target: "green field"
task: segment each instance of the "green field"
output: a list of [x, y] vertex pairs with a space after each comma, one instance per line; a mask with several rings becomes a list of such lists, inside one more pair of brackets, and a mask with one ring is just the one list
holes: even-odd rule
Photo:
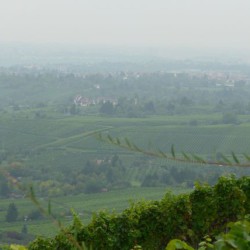
[[[140, 146], [146, 149], [158, 148], [168, 153], [172, 144], [174, 144], [178, 152], [183, 151], [198, 154], [207, 155], [213, 155], [217, 152], [229, 153], [233, 151], [241, 153], [246, 153], [250, 151], [249, 145], [250, 133], [250, 123], [245, 121], [250, 120], [250, 116], [242, 116], [241, 119], [244, 123], [237, 125], [227, 125], [223, 124], [213, 125], [208, 125], [212, 121], [219, 121], [220, 115], [202, 116], [203, 115], [186, 116], [155, 116], [144, 118], [118, 118], [95, 116], [63, 116], [55, 118], [34, 119], [24, 118], [20, 115], [15, 117], [8, 115], [2, 115], [0, 119], [0, 144], [3, 150], [12, 152], [17, 155], [26, 152], [25, 164], [35, 167], [37, 162], [40, 165], [49, 165], [58, 168], [71, 162], [71, 168], [77, 168], [81, 162], [94, 157], [98, 159], [104, 157], [104, 155], [118, 153], [125, 156], [129, 155], [128, 152], [96, 140], [92, 133], [96, 132], [109, 133], [110, 135], [122, 138], [126, 137]], [[195, 119], [199, 122], [200, 126], [188, 126], [188, 120]]]
[[[173, 144], [177, 153], [183, 151], [188, 153], [201, 155], [205, 159], [215, 158], [216, 153], [220, 152], [226, 155], [233, 151], [240, 154], [250, 152], [250, 148], [249, 144], [250, 136], [250, 115], [239, 116], [240, 124], [222, 124], [210, 125], [214, 122], [219, 123], [221, 118], [220, 114], [202, 115], [150, 116], [143, 118], [117, 118], [101, 116], [66, 116], [50, 113], [50, 116], [41, 119], [29, 118], [30, 114], [34, 111], [28, 111], [16, 113], [15, 116], [8, 114], [1, 115], [0, 120], [0, 152], [8, 155], [7, 159], [2, 161], [3, 166], [7, 165], [12, 162], [20, 161], [28, 176], [24, 176], [23, 181], [27, 183], [32, 182], [36, 182], [36, 174], [44, 179], [61, 180], [60, 172], [65, 171], [80, 171], [88, 160], [102, 160], [117, 153], [127, 169], [127, 175], [123, 178], [136, 186], [145, 175], [149, 173], [153, 174], [157, 170], [156, 166], [162, 165], [177, 166], [184, 166], [184, 163], [166, 162], [165, 160], [143, 157], [140, 154], [128, 151], [100, 141], [93, 135], [96, 132], [100, 132], [105, 135], [109, 134], [114, 137], [127, 138], [141, 147], [147, 150], [153, 150], [160, 149], [164, 152], [170, 152]], [[193, 119], [198, 120], [198, 126], [190, 126], [189, 121]], [[144, 165], [143, 173], [139, 168], [139, 165]], [[41, 169], [44, 169], [41, 176]], [[138, 166], [136, 162], [140, 162]]]
[[[72, 196], [53, 198], [51, 201], [52, 213], [60, 215], [59, 219], [64, 227], [71, 223], [72, 219], [71, 209], [78, 213], [82, 221], [87, 224], [93, 214], [99, 211], [104, 210], [112, 212], [120, 212], [129, 206], [133, 202], [141, 200], [157, 200], [162, 198], [167, 191], [171, 191], [176, 194], [190, 191], [188, 189], [178, 188], [175, 189], [171, 188], [129, 188], [131, 189], [113, 191], [102, 193], [88, 195], [86, 194]], [[1, 210], [0, 215], [1, 230], [6, 231], [15, 231], [20, 232], [25, 220], [21, 219], [26, 215], [33, 209], [33, 210], [37, 208], [27, 197], [22, 199], [16, 199], [12, 200], [8, 199], [2, 199], [0, 202], [0, 206]], [[53, 221], [46, 218], [42, 220], [28, 220], [27, 223], [29, 233], [39, 235], [51, 236], [56, 234], [59, 229]], [[14, 202], [18, 208], [19, 214], [19, 221], [12, 223], [8, 223], [5, 221], [5, 217], [8, 205], [10, 202]], [[38, 199], [43, 208], [47, 209], [48, 203], [48, 199]]]
[[[154, 175], [160, 165], [179, 166], [186, 166], [193, 168], [189, 163], [183, 164], [147, 157], [97, 140], [93, 133], [100, 132], [105, 135], [109, 134], [114, 137], [127, 138], [139, 146], [149, 150], [160, 149], [165, 152], [170, 152], [173, 143], [177, 152], [185, 151], [185, 152], [198, 154], [204, 157], [214, 157], [217, 151], [229, 155], [233, 150], [237, 153], [249, 153], [250, 127], [250, 115], [240, 116], [238, 125], [224, 124], [210, 125], [214, 122], [219, 122], [222, 116], [215, 114], [208, 115], [151, 116], [143, 118], [117, 118], [101, 116], [75, 116], [52, 114], [44, 118], [36, 119], [31, 116], [33, 110], [12, 114], [2, 114], [0, 118], [0, 138], [1, 154], [8, 153], [8, 157], [2, 161], [2, 166], [6, 167], [13, 162], [21, 162], [22, 167], [28, 174], [20, 180], [25, 183], [31, 183], [36, 184], [38, 174], [42, 181], [55, 180], [60, 181], [62, 172], [67, 171], [73, 172], [81, 169], [88, 160], [97, 160], [117, 154], [124, 163], [127, 170], [124, 180], [130, 181], [132, 188], [103, 193], [70, 195], [52, 198], [52, 209], [64, 225], [68, 225], [72, 219], [70, 212], [71, 207], [78, 213], [86, 224], [93, 213], [102, 209], [120, 211], [128, 206], [130, 201], [142, 199], [160, 199], [166, 191], [166, 187], [139, 188], [144, 177], [149, 174]], [[24, 223], [22, 217], [36, 208], [26, 199], [0, 199], [0, 222], [2, 231], [20, 231]], [[50, 219], [27, 221], [29, 233], [40, 235], [55, 235], [58, 229]], [[5, 218], [7, 207], [10, 202], [14, 202], [17, 206], [19, 211], [19, 221], [12, 223], [5, 222]], [[196, 119], [199, 125], [190, 127], [189, 120]], [[48, 202], [45, 198], [41, 199], [41, 204], [46, 207]], [[185, 191], [180, 189], [173, 192]], [[17, 168], [13, 173], [19, 172]], [[40, 171], [45, 168], [44, 173]]]
[[[215, 121], [220, 119], [219, 115], [204, 116], [200, 115], [186, 116], [153, 116], [145, 118], [118, 118], [95, 116], [63, 116], [59, 118], [30, 119], [17, 116], [1, 115], [0, 122], [0, 132], [2, 148], [9, 149], [16, 149], [20, 148], [30, 150], [42, 149], [50, 147], [57, 148], [80, 148], [83, 150], [93, 150], [100, 144], [91, 137], [92, 132], [105, 131], [115, 136], [126, 137], [137, 142], [137, 144], [145, 145], [150, 141], [153, 145], [157, 144], [161, 148], [168, 149], [172, 142], [180, 148], [184, 147], [184, 142], [188, 142], [185, 149], [197, 151], [195, 147], [200, 151], [206, 153], [213, 149], [227, 151], [236, 148], [240, 151], [244, 149], [247, 150], [246, 143], [248, 141], [250, 126], [250, 122], [244, 122], [244, 124], [234, 125], [227, 125], [223, 124], [215, 125], [207, 125], [211, 121]], [[193, 119], [199, 120], [200, 126], [188, 126], [188, 122]], [[250, 120], [250, 115], [246, 116], [242, 116], [242, 120]], [[199, 147], [204, 143], [203, 150]]]

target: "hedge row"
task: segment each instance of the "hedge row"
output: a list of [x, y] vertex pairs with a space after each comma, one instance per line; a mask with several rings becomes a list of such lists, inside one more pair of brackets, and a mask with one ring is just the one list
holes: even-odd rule
[[43, 249], [51, 250], [62, 249], [66, 250], [79, 249], [81, 245], [82, 249], [126, 250], [133, 249], [135, 245], [140, 245], [144, 249], [164, 249], [170, 240], [175, 239], [180, 239], [185, 241], [194, 247], [196, 247], [203, 237], [208, 234], [212, 237], [225, 230], [227, 223], [241, 219], [246, 215], [250, 213], [250, 177], [244, 177], [237, 179], [233, 176], [228, 177], [221, 177], [215, 186], [201, 185], [197, 184], [194, 190], [189, 194], [184, 194], [176, 196], [168, 192], [161, 201], [140, 202], [133, 204], [127, 209], [120, 214], [113, 213], [101, 212], [93, 217], [90, 224], [83, 226], [80, 220], [75, 215], [72, 226], [61, 232], [54, 238], [49, 239], [43, 238], [38, 238], [29, 245], [28, 249], [33, 250]]

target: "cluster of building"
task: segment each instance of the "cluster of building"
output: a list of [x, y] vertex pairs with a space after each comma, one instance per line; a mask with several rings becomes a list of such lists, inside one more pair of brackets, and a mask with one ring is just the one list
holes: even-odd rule
[[207, 77], [205, 78], [210, 79], [218, 81], [219, 82], [215, 85], [218, 86], [235, 87], [235, 85], [240, 84], [250, 84], [250, 80], [249, 76], [240, 72], [234, 72], [214, 71], [209, 71], [201, 72], [203, 71], [199, 71], [197, 72], [189, 72], [189, 75], [202, 78]]
[[118, 104], [117, 103], [117, 99], [116, 98], [108, 97], [104, 97], [90, 98], [79, 95], [76, 95], [74, 99], [74, 104], [78, 106], [85, 107], [87, 107], [93, 105], [104, 104], [102, 103], [110, 102], [114, 105]]

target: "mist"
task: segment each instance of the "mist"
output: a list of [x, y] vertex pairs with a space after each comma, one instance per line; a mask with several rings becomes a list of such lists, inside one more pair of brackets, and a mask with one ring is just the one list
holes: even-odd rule
[[250, 17], [248, 11], [250, 7], [250, 2], [246, 0], [235, 1], [231, 0], [223, 0], [219, 1], [211, 0], [167, 1], [159, 0], [155, 1], [141, 0], [134, 1], [130, 0], [126, 1], [115, 0], [99, 1], [95, 0], [85, 1], [54, 0], [52, 1], [10, 0], [1, 2], [0, 17], [0, 43], [7, 43], [13, 42], [31, 44], [57, 44], [112, 47], [137, 47], [170, 49], [184, 48], [188, 49], [234, 51], [250, 50], [250, 36], [248, 32], [250, 25]]

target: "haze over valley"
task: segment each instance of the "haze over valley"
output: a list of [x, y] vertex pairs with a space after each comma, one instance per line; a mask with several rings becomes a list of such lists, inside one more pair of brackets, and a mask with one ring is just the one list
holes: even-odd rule
[[182, 1], [118, 1], [80, 1], [56, 0], [50, 1], [10, 0], [1, 3], [0, 14], [0, 225], [0, 248], [7, 243], [7, 249], [14, 249], [12, 244], [24, 245], [18, 249], [73, 249], [121, 249], [164, 249], [171, 240], [180, 239], [195, 247], [209, 234], [215, 246], [218, 233], [224, 231], [228, 222], [240, 220], [240, 225], [248, 225], [249, 203], [250, 146], [250, 55], [249, 16], [250, 2], [242, 0], [200, 1], [196, 0]]

